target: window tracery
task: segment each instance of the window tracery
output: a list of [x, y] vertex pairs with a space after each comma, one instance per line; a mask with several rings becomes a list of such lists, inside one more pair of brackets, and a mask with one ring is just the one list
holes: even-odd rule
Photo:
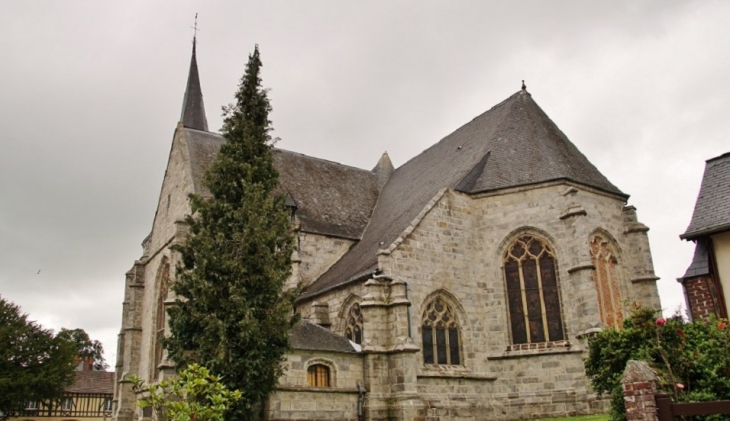
[[597, 292], [601, 321], [609, 327], [621, 327], [623, 318], [621, 293], [617, 270], [617, 260], [612, 248], [607, 240], [600, 234], [595, 234], [590, 239], [590, 247], [592, 263], [595, 268], [593, 274], [593, 278]]
[[506, 251], [503, 259], [512, 337], [513, 344], [521, 344], [565, 340], [557, 276], [557, 261], [554, 251], [543, 239], [530, 235], [523, 235], [513, 241]]
[[359, 303], [354, 303], [351, 307], [349, 313], [348, 311], [347, 323], [345, 331], [345, 337], [349, 340], [357, 344], [362, 344], [363, 322], [363, 317], [361, 309]]
[[452, 308], [442, 297], [437, 297], [428, 304], [424, 313], [421, 327], [423, 350], [424, 364], [453, 365], [457, 365], [461, 364], [460, 357], [460, 337], [459, 326]]

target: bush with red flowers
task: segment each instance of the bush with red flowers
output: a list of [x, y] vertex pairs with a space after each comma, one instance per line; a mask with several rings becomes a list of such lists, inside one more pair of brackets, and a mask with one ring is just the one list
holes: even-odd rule
[[667, 319], [661, 318], [659, 311], [634, 305], [631, 310], [631, 315], [624, 321], [622, 329], [608, 328], [590, 338], [588, 357], [585, 361], [586, 372], [595, 391], [600, 394], [606, 393], [611, 394], [612, 419], [616, 421], [625, 420], [625, 410], [620, 382], [626, 363], [630, 360], [643, 360], [650, 364], [660, 376], [660, 388], [673, 396], [676, 401], [693, 402], [730, 399], [730, 331], [727, 320], [714, 319], [705, 321], [686, 322], [679, 314]]

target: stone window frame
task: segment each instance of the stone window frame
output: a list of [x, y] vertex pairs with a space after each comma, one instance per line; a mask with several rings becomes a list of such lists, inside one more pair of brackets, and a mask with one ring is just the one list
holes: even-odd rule
[[[507, 351], [543, 350], [543, 348], [568, 347], [567, 332], [562, 302], [559, 258], [555, 241], [546, 233], [541, 230], [528, 227], [514, 231], [501, 242], [499, 258], [500, 259], [505, 296], [508, 335], [510, 340]], [[537, 262], [547, 253], [552, 261], [554, 280], [547, 279], [548, 283], [554, 282], [554, 291], [548, 299], [557, 299], [557, 308], [548, 309], [544, 292], [543, 273], [546, 267], [536, 264], [534, 276], [538, 286], [540, 314], [539, 320], [542, 324], [543, 341], [533, 340], [530, 330], [528, 300], [525, 275], [523, 271], [526, 253], [516, 257], [512, 254], [518, 242], [528, 245], [532, 242], [524, 243], [527, 238], [540, 242], [542, 248], [537, 255]], [[518, 297], [514, 295], [517, 289], [510, 287], [510, 281], [508, 273], [508, 265], [510, 260], [517, 260], [518, 264], [517, 271], [519, 286], [520, 308], [513, 310], [512, 303]], [[548, 325], [548, 312], [558, 316], [560, 337], [552, 337]], [[513, 312], [517, 314], [522, 313], [525, 335], [524, 342], [516, 342], [515, 335], [522, 333], [518, 331], [519, 318], [513, 322]], [[532, 257], [536, 256], [529, 250], [525, 250]]]
[[[621, 264], [621, 250], [614, 237], [602, 229], [596, 229], [589, 235], [588, 239], [589, 251], [593, 268], [591, 276], [595, 285], [601, 322], [607, 326], [612, 327], [616, 325], [608, 317], [609, 310], [613, 311], [614, 316], [618, 316], [618, 327], [622, 325], [623, 318], [624, 300], [628, 295], [624, 287]], [[605, 269], [606, 273], [604, 274], [602, 267], [596, 259], [596, 254], [594, 248], [594, 241], [598, 236], [602, 241], [600, 246], [604, 246], [603, 252], [607, 252], [610, 254], [602, 256], [611, 259], [613, 264], [613, 279], [611, 279], [610, 268]], [[608, 282], [608, 287], [612, 296], [610, 299], [612, 301], [608, 307], [604, 304], [603, 288], [598, 285], [602, 282]], [[600, 279], [602, 274], [606, 276]], [[599, 257], [603, 253], [599, 253]]]
[[[346, 333], [350, 311], [355, 303], [361, 306], [362, 300], [360, 296], [354, 293], [350, 293], [342, 302], [337, 317], [333, 331], [338, 332], [343, 337], [347, 338]], [[364, 315], [363, 318], [363, 324], [361, 326], [363, 337], [363, 343], [364, 341]], [[360, 307], [360, 308], [362, 312], [362, 307]]]
[[[347, 313], [345, 321], [345, 327], [344, 336], [349, 340], [359, 345], [362, 345], [363, 339], [363, 326], [364, 320], [361, 307], [360, 306], [360, 301], [351, 304]], [[357, 340], [357, 332], [359, 335], [359, 343]]]
[[[331, 360], [324, 358], [318, 358], [320, 357], [307, 360], [304, 366], [305, 373], [307, 373], [307, 387], [320, 388], [335, 388], [337, 385], [337, 375], [336, 364]], [[328, 368], [329, 372], [329, 386], [310, 386], [308, 381], [309, 377], [309, 369], [314, 366], [324, 366]]]
[[151, 380], [155, 382], [158, 381], [164, 356], [164, 348], [161, 342], [165, 336], [165, 332], [167, 325], [166, 302], [169, 291], [170, 283], [170, 270], [171, 266], [168, 258], [164, 257], [161, 262], [158, 271], [156, 286], [156, 300], [154, 334], [153, 338], [152, 355]]
[[[464, 336], [464, 331], [466, 318], [465, 313], [459, 302], [454, 295], [444, 289], [440, 289], [431, 293], [423, 300], [420, 313], [421, 317], [419, 327], [422, 360], [425, 367], [465, 367]], [[437, 300], [442, 300], [448, 308], [443, 311], [450, 310], [450, 318], [445, 323], [452, 325], [456, 328], [458, 363], [454, 364], [451, 363], [452, 357], [448, 332], [445, 336], [446, 343], [445, 348], [447, 356], [447, 364], [438, 363], [438, 355], [437, 351], [438, 345], [435, 338], [435, 326], [431, 326], [432, 330], [432, 341], [434, 349], [433, 356], [433, 362], [426, 362], [426, 356], [424, 342], [424, 334], [425, 322], [433, 323], [437, 320], [429, 320], [427, 312], [431, 305]]]

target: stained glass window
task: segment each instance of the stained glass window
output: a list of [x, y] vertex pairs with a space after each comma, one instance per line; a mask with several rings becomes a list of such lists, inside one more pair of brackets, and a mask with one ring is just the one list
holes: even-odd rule
[[557, 263], [554, 252], [548, 244], [537, 237], [526, 235], [515, 240], [506, 251], [504, 258], [504, 267], [510, 320], [513, 343], [517, 344], [564, 340], [564, 335], [557, 275]]
[[459, 328], [453, 310], [441, 297], [436, 297], [427, 305], [422, 322], [422, 339], [424, 363], [427, 364], [450, 365], [460, 365]]

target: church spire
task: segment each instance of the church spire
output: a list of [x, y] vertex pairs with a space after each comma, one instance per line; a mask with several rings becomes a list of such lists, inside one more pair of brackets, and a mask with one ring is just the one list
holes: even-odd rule
[[[202, 91], [200, 85], [196, 56], [196, 37], [194, 34], [191, 62], [180, 121], [181, 121], [184, 127], [195, 129], [203, 131], [208, 131], [207, 121], [204, 107]], [[197, 13], [196, 16], [196, 25], [195, 29], [197, 32]]]

